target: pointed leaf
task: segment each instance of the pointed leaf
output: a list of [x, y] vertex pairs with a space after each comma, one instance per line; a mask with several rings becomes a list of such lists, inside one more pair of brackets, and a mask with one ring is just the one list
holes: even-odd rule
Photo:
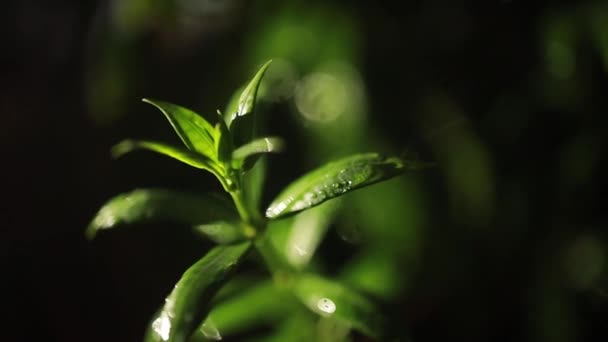
[[251, 169], [261, 154], [270, 153], [277, 153], [283, 150], [284, 146], [284, 143], [282, 139], [275, 137], [266, 137], [264, 138], [256, 139], [238, 148], [232, 152], [233, 166], [236, 169], [242, 169], [245, 171]]
[[250, 248], [251, 244], [248, 241], [237, 245], [221, 246], [216, 247], [187, 270], [166, 299], [163, 307], [153, 320], [147, 332], [146, 337], [147, 342], [165, 341], [172, 342], [186, 342], [203, 318], [207, 315], [210, 309], [209, 305], [214, 295], [231, 274]]
[[159, 109], [167, 118], [185, 145], [189, 150], [198, 152], [212, 159], [215, 159], [214, 138], [213, 139], [214, 131], [213, 126], [201, 116], [191, 110], [171, 103], [155, 100], [147, 99], [143, 99], [144, 102], [151, 104]]
[[358, 293], [337, 282], [312, 274], [303, 274], [296, 282], [293, 289], [296, 296], [304, 305], [314, 312], [324, 317], [329, 317], [350, 325], [354, 329], [375, 339], [380, 339], [383, 335], [385, 327], [385, 322], [383, 316], [374, 303]]
[[239, 98], [238, 106], [236, 112], [232, 113], [227, 113], [231, 116], [228, 121], [228, 127], [232, 127], [231, 126], [235, 119], [251, 114], [254, 111], [257, 94], [260, 84], [264, 74], [270, 65], [272, 61], [270, 59], [261, 67], [242, 92]]
[[211, 222], [222, 219], [237, 218], [235, 210], [226, 199], [214, 194], [207, 194], [201, 195], [162, 189], [139, 189], [116, 196], [108, 201], [98, 212], [87, 228], [87, 235], [90, 239], [100, 230], [111, 229], [124, 224], [131, 224], [141, 222], [172, 222], [191, 225]]
[[256, 119], [254, 113], [259, 87], [263, 76], [272, 61], [269, 61], [261, 67], [253, 78], [245, 88], [241, 94], [236, 112], [230, 113], [230, 117], [227, 123], [232, 134], [234, 145], [238, 146], [250, 141], [255, 136], [257, 128]]
[[325, 201], [356, 189], [394, 177], [406, 171], [420, 169], [423, 165], [417, 162], [406, 161], [395, 157], [384, 157], [376, 153], [368, 153], [356, 155], [332, 162], [308, 173], [292, 183], [282, 191], [266, 210], [266, 217], [271, 218], [276, 218], [291, 213], [297, 212], [317, 205]]
[[167, 145], [159, 142], [136, 140], [126, 140], [113, 147], [112, 151], [113, 157], [119, 157], [125, 154], [138, 149], [144, 149], [156, 152], [167, 156], [182, 162], [196, 168], [203, 169], [211, 172], [219, 178], [223, 173], [223, 169], [212, 160], [205, 156], [194, 152]]

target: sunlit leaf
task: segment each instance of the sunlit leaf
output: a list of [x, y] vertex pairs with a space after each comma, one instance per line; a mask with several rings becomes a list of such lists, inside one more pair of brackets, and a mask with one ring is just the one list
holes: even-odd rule
[[185, 145], [189, 150], [198, 152], [212, 159], [215, 159], [214, 130], [213, 126], [202, 117], [193, 111], [189, 109], [170, 103], [156, 100], [146, 99], [142, 101], [153, 105], [163, 112]]
[[236, 219], [237, 215], [234, 209], [227, 200], [217, 195], [209, 194], [201, 195], [162, 189], [139, 189], [113, 197], [98, 212], [87, 228], [87, 236], [92, 239], [98, 230], [111, 229], [123, 224], [129, 224], [141, 222], [151, 222], [155, 221], [180, 223], [191, 225], [199, 224], [232, 218]]
[[206, 170], [211, 172], [219, 178], [223, 174], [223, 170], [217, 163], [205, 156], [197, 153], [158, 142], [137, 140], [126, 140], [112, 147], [112, 153], [114, 157], [119, 157], [134, 150], [143, 149], [153, 151], [159, 153], [177, 160], [193, 167]]
[[304, 274], [299, 277], [294, 286], [294, 293], [303, 304], [311, 310], [322, 316], [338, 320], [367, 335], [374, 338], [380, 338], [384, 333], [384, 318], [374, 303], [358, 293], [337, 282], [329, 280], [313, 274]]
[[282, 139], [275, 137], [266, 137], [254, 140], [236, 149], [232, 152], [233, 166], [236, 169], [249, 170], [256, 162], [260, 155], [267, 153], [276, 153], [282, 151], [284, 146], [284, 143]]
[[147, 332], [146, 337], [147, 342], [165, 341], [172, 342], [186, 342], [200, 322], [208, 313], [210, 309], [210, 303], [214, 295], [222, 284], [226, 282], [229, 276], [246, 254], [251, 245], [248, 241], [237, 245], [219, 246], [214, 248], [186, 271], [167, 298], [163, 307], [153, 320]]
[[242, 92], [239, 98], [238, 106], [235, 113], [227, 113], [231, 116], [228, 121], [228, 125], [230, 128], [235, 119], [251, 114], [254, 110], [258, 91], [262, 78], [264, 74], [270, 65], [272, 61], [268, 61], [260, 68], [252, 79]]
[[287, 214], [297, 212], [315, 206], [333, 198], [362, 187], [394, 177], [406, 171], [419, 169], [425, 166], [423, 163], [407, 161], [396, 157], [384, 157], [376, 153], [366, 153], [352, 156], [329, 163], [299, 178], [283, 190], [271, 204], [266, 211], [266, 217], [271, 218], [276, 218]]
[[209, 329], [203, 329], [203, 325], [215, 327], [216, 331], [222, 338], [233, 335], [263, 324], [271, 324], [280, 320], [293, 310], [297, 303], [293, 299], [285, 290], [277, 288], [275, 284], [270, 279], [256, 284], [251, 284], [240, 292], [214, 306], [207, 317], [204, 322], [195, 333], [193, 340], [203, 340], [202, 336], [208, 339], [213, 339], [209, 334]]
[[195, 231], [219, 244], [227, 244], [245, 240], [252, 236], [246, 233], [252, 230], [244, 223], [240, 221], [230, 221], [223, 220], [197, 225], [194, 227]]
[[242, 92], [240, 96], [236, 112], [228, 113], [229, 117], [227, 124], [232, 133], [234, 142], [236, 146], [243, 144], [249, 141], [254, 137], [256, 128], [256, 121], [254, 113], [258, 91], [262, 78], [272, 61], [268, 61], [261, 67]]

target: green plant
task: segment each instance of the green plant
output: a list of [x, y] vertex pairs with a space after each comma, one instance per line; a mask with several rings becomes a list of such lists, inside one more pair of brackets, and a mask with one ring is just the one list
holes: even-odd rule
[[[232, 201], [218, 194], [194, 194], [162, 189], [141, 189], [115, 197], [101, 208], [87, 229], [87, 236], [92, 239], [98, 231], [140, 221], [173, 221], [193, 225], [197, 231], [219, 244], [186, 271], [155, 316], [146, 334], [146, 341], [185, 341], [210, 339], [260, 323], [284, 319], [269, 340], [311, 340], [311, 332], [292, 328], [311, 321], [311, 311], [319, 315], [330, 333], [314, 338], [321, 340], [338, 340], [344, 338], [351, 328], [378, 340], [386, 336], [387, 331], [383, 316], [373, 301], [337, 281], [326, 278], [304, 267], [319, 243], [322, 235], [318, 227], [330, 225], [336, 201], [325, 202], [353, 190], [388, 179], [409, 170], [424, 168], [423, 163], [372, 153], [359, 154], [331, 162], [303, 176], [284, 189], [263, 213], [259, 208], [265, 169], [259, 159], [262, 155], [280, 151], [283, 146], [282, 139], [274, 137], [257, 138], [257, 124], [254, 110], [258, 91], [263, 75], [271, 63], [266, 62], [229, 108], [225, 117], [218, 111], [215, 126], [192, 111], [170, 103], [143, 99], [162, 111], [169, 121], [187, 149], [180, 148], [153, 141], [124, 141], [113, 147], [113, 155], [119, 156], [137, 149], [146, 149], [171, 157], [196, 168], [208, 171], [217, 178]], [[294, 225], [294, 217], [304, 217], [311, 226], [307, 236], [303, 237], [297, 257], [286, 255], [277, 246], [287, 243], [281, 233], [285, 226]], [[236, 266], [257, 254], [272, 275], [272, 280], [240, 281], [234, 275]]]

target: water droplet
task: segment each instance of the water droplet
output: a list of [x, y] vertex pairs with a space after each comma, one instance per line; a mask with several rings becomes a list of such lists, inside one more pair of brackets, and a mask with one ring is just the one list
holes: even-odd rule
[[363, 239], [363, 233], [361, 227], [355, 222], [350, 222], [338, 225], [337, 231], [341, 239], [351, 244], [360, 244]]
[[152, 329], [160, 336], [163, 341], [168, 341], [171, 328], [171, 323], [170, 318], [167, 312], [163, 311], [159, 317], [155, 320], [153, 321], [152, 325]]
[[279, 203], [268, 208], [265, 214], [266, 214], [266, 216], [271, 218], [279, 215], [287, 206], [287, 201], [283, 201]]
[[317, 304], [317, 308], [323, 312], [329, 314], [335, 313], [336, 307], [335, 303], [331, 300], [327, 298], [322, 298], [318, 300]]
[[222, 338], [219, 332], [219, 331], [213, 321], [209, 318], [204, 321], [204, 322], [201, 327], [200, 330], [206, 338], [217, 341], [222, 340]]

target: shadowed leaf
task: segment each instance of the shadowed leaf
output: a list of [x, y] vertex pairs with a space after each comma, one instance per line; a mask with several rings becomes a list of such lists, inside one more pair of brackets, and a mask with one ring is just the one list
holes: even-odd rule
[[369, 300], [360, 294], [348, 288], [337, 282], [312, 274], [303, 274], [296, 282], [294, 286], [294, 292], [298, 299], [309, 309], [323, 317], [335, 319], [350, 326], [354, 329], [371, 337], [378, 339], [382, 337], [385, 326], [384, 319], [381, 313], [375, 305]]
[[284, 263], [297, 270], [304, 269], [310, 262], [314, 256], [317, 249], [338, 211], [340, 205], [339, 200], [324, 203], [307, 211], [279, 220], [270, 221], [267, 230], [267, 234], [278, 255], [282, 258]]
[[218, 110], [218, 122], [216, 123], [214, 132], [215, 138], [215, 149], [217, 154], [218, 160], [224, 163], [230, 160], [233, 148], [231, 134], [220, 112]]
[[[193, 336], [193, 340], [198, 340], [213, 339], [214, 337], [212, 333], [216, 333], [223, 338], [263, 324], [270, 324], [281, 320], [286, 315], [292, 311], [298, 304], [289, 293], [284, 290], [277, 288], [275, 284], [270, 280], [266, 280], [248, 287], [217, 304], [210, 312], [204, 323], [197, 330]], [[210, 333], [207, 329], [203, 329], [203, 326], [214, 326], [215, 330]]]
[[193, 225], [232, 218], [236, 219], [237, 215], [234, 209], [227, 200], [218, 195], [208, 194], [200, 195], [164, 189], [139, 189], [113, 197], [98, 212], [87, 228], [87, 235], [90, 239], [100, 230], [111, 229], [124, 224], [131, 224], [141, 222], [172, 222]]
[[198, 225], [194, 226], [195, 231], [200, 234], [219, 244], [228, 244], [245, 240], [250, 237], [247, 233], [252, 229], [244, 223], [237, 220], [231, 221], [222, 220]]
[[205, 156], [194, 152], [182, 149], [159, 142], [135, 140], [126, 140], [112, 147], [112, 155], [115, 157], [119, 157], [134, 150], [143, 149], [159, 153], [177, 160], [193, 167], [209, 171], [219, 178], [223, 174], [223, 170], [217, 163]]

